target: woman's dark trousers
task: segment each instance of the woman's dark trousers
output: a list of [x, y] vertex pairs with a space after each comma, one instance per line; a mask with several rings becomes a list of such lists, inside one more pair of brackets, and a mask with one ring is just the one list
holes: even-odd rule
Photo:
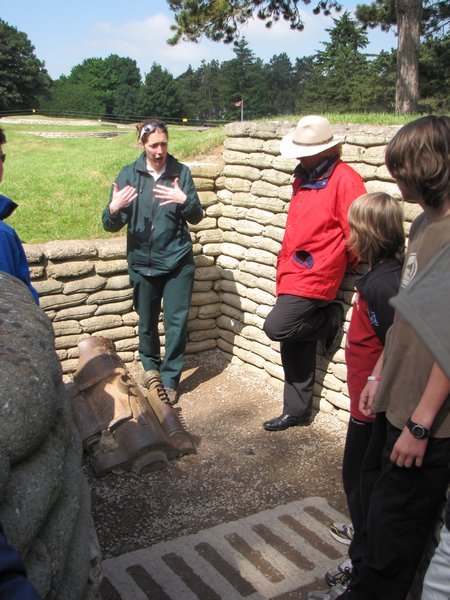
[[[184, 366], [184, 356], [186, 344], [186, 333], [188, 316], [194, 281], [195, 267], [191, 256], [186, 261], [173, 271], [167, 274], [155, 277], [145, 277], [129, 269], [130, 277], [133, 287], [133, 300], [135, 309], [139, 316], [139, 351], [141, 362], [145, 371], [158, 369], [164, 386], [176, 389]], [[158, 330], [158, 325], [161, 309], [163, 305], [163, 319], [165, 339], [164, 358], [161, 358], [160, 341]]]

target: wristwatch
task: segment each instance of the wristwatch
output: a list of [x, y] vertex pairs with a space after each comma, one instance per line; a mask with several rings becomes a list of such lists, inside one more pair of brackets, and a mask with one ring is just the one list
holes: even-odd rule
[[419, 424], [414, 422], [409, 418], [406, 424], [407, 427], [410, 431], [413, 436], [417, 439], [425, 439], [429, 437], [430, 431], [430, 430]]

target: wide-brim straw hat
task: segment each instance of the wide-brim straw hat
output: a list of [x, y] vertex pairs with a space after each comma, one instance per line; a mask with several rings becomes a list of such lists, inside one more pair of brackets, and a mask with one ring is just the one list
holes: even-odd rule
[[329, 121], [323, 117], [314, 115], [310, 115], [300, 119], [294, 129], [282, 138], [280, 145], [280, 152], [283, 157], [288, 158], [299, 158], [311, 156], [318, 154], [334, 146], [339, 144], [344, 140], [343, 136], [334, 135]]

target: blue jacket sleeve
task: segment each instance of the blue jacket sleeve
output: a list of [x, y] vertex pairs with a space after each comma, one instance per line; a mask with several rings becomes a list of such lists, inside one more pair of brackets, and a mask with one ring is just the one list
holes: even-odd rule
[[21, 242], [15, 231], [5, 223], [1, 222], [0, 225], [0, 270], [8, 273], [24, 282], [28, 287], [35, 301], [39, 306], [39, 297], [31, 282], [29, 268], [26, 256]]
[[25, 566], [21, 558], [15, 549], [9, 545], [4, 535], [0, 523], [0, 600], [41, 600], [40, 596], [33, 585], [26, 577], [26, 571]]

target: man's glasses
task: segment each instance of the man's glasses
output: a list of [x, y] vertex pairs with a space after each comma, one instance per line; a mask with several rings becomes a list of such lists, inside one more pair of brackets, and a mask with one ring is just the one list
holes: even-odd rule
[[146, 125], [140, 130], [139, 139], [142, 140], [143, 136], [147, 134], [152, 133], [156, 130], [158, 129], [162, 129], [163, 131], [167, 132], [167, 127], [165, 124], [161, 123], [151, 123]]
[[4, 163], [6, 159], [6, 155], [5, 153], [1, 153], [0, 156], [0, 160], [3, 164]]

